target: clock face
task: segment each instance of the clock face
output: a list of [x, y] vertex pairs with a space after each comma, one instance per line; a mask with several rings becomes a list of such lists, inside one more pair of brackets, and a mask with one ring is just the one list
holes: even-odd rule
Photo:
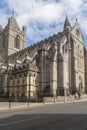
[[76, 29], [76, 34], [79, 38], [80, 33], [78, 29]]

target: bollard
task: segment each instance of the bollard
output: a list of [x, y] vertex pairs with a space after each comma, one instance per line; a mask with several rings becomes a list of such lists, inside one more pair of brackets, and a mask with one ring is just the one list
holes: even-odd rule
[[54, 104], [55, 102], [55, 95], [54, 97]]
[[29, 107], [29, 98], [28, 100], [28, 109]]
[[11, 109], [11, 103], [9, 98], [9, 109]]
[[44, 103], [44, 96], [43, 98], [43, 105]]

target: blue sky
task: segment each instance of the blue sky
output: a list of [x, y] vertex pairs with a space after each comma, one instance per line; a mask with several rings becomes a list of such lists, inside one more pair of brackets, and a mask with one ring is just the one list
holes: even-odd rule
[[67, 15], [70, 21], [72, 26], [75, 24], [76, 20], [76, 18], [78, 18], [78, 22], [81, 29], [82, 33], [84, 37], [85, 44], [87, 47], [87, 0], [0, 0], [0, 24], [4, 26], [3, 27], [7, 24], [8, 18], [12, 15], [12, 11], [14, 8], [16, 18], [21, 29], [23, 25], [26, 25], [27, 27], [27, 46], [28, 46], [41, 40], [47, 38], [51, 35], [55, 34], [63, 30], [63, 26], [66, 15]]

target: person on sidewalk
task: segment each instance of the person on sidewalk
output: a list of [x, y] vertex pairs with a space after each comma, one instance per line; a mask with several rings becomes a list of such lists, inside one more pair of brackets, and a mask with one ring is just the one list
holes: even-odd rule
[[78, 95], [76, 91], [75, 95], [75, 99], [78, 99]]
[[80, 100], [81, 96], [81, 93], [79, 91], [78, 93], [78, 97]]

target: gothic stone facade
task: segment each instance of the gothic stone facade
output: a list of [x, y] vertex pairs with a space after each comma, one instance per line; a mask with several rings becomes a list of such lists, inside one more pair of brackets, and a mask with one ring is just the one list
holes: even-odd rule
[[8, 19], [8, 23], [7, 26], [3, 29], [1, 25], [0, 28], [0, 95], [5, 94], [8, 92], [10, 97], [14, 97], [16, 101], [17, 100], [25, 100], [26, 98], [30, 98], [32, 99], [37, 97], [50, 96], [55, 96], [63, 94], [65, 88], [68, 94], [74, 94], [76, 91], [85, 92], [87, 91], [87, 83], [86, 79], [87, 71], [87, 52], [84, 43], [83, 37], [80, 30], [77, 19], [74, 26], [71, 26], [71, 25], [67, 17], [66, 17], [64, 25], [63, 31], [44, 40], [37, 43], [26, 48], [26, 28], [27, 27], [23, 26], [22, 31], [19, 27], [16, 20], [14, 15], [13, 15]]

